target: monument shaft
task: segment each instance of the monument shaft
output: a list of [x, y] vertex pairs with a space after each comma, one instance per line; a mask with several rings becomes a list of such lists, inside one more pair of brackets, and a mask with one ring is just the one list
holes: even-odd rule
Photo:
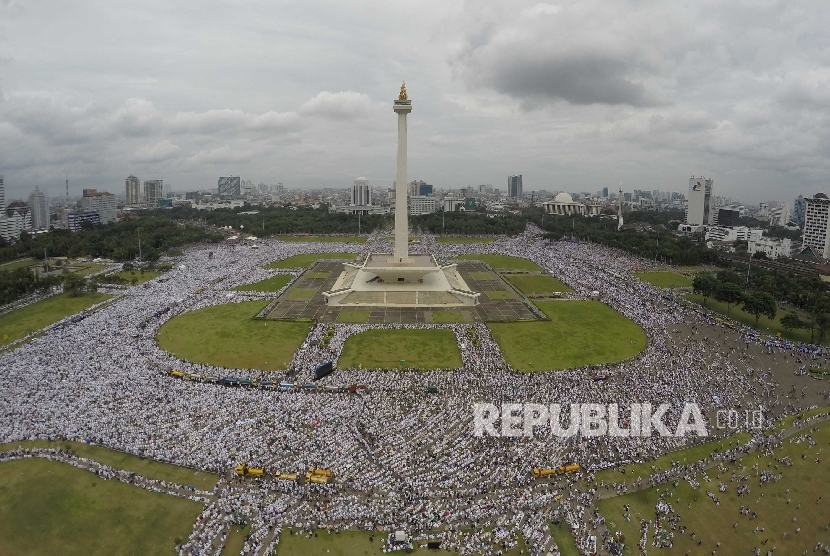
[[398, 133], [397, 156], [396, 183], [395, 193], [396, 197], [395, 210], [395, 233], [393, 258], [395, 262], [408, 263], [408, 210], [407, 161], [407, 115], [412, 109], [411, 101], [407, 98], [405, 86], [402, 86], [400, 98], [394, 102], [393, 109], [398, 115]]

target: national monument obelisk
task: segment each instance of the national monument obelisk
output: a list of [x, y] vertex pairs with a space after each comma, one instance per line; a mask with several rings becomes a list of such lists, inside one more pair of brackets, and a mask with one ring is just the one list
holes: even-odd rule
[[401, 87], [398, 99], [394, 101], [393, 110], [398, 116], [398, 132], [396, 182], [395, 193], [396, 197], [395, 208], [394, 248], [393, 256], [394, 262], [407, 263], [409, 258], [408, 251], [408, 240], [409, 236], [408, 223], [408, 193], [407, 170], [407, 115], [412, 111], [412, 104], [407, 95], [405, 83]]

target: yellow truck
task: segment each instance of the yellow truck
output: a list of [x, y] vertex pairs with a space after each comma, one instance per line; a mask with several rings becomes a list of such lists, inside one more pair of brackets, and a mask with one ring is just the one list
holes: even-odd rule
[[275, 472], [275, 478], [283, 480], [292, 481], [296, 481], [298, 477], [296, 473], [289, 473]]
[[577, 463], [568, 463], [563, 465], [560, 465], [554, 468], [533, 468], [532, 472], [535, 478], [542, 478], [557, 475], [561, 475], [573, 473], [580, 469], [580, 465]]
[[329, 469], [310, 469], [308, 473], [313, 476], [319, 476], [328, 478], [332, 478], [334, 473]]
[[264, 473], [264, 469], [260, 468], [256, 468], [250, 467], [246, 464], [239, 464], [236, 468], [236, 475], [241, 476], [261, 477]]
[[328, 476], [315, 475], [310, 472], [306, 474], [306, 480], [309, 482], [321, 484], [327, 484], [329, 480]]
[[170, 371], [170, 375], [175, 377], [180, 378], [184, 377], [184, 372], [181, 371], [177, 369], [173, 369]]

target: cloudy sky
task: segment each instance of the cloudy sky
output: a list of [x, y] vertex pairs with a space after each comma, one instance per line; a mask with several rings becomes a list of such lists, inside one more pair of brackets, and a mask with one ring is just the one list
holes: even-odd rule
[[546, 3], [518, 0], [321, 0], [294, 2], [275, 0], [205, 0], [185, 2], [155, 0], [0, 0], [0, 174], [5, 174], [7, 198], [21, 196], [38, 184], [54, 195], [62, 194], [64, 174], [69, 173], [72, 194], [91, 186], [122, 194], [126, 175], [163, 179], [177, 190], [215, 187], [219, 174], [295, 187], [348, 186], [356, 176], [365, 175], [374, 186], [392, 185], [397, 123], [391, 105], [404, 79], [415, 108], [409, 118], [409, 175], [447, 189], [486, 182], [504, 188], [507, 174], [523, 173], [525, 190], [597, 191], [603, 187], [686, 191], [690, 175], [714, 177], [716, 193], [754, 202], [830, 190], [830, 5], [827, 0], [568, 0]]

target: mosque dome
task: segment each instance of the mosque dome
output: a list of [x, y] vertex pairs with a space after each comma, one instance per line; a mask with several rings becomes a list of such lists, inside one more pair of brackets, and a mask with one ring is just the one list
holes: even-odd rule
[[561, 192], [554, 197], [554, 202], [564, 204], [573, 203], [573, 199], [572, 199], [571, 195], [565, 192]]

